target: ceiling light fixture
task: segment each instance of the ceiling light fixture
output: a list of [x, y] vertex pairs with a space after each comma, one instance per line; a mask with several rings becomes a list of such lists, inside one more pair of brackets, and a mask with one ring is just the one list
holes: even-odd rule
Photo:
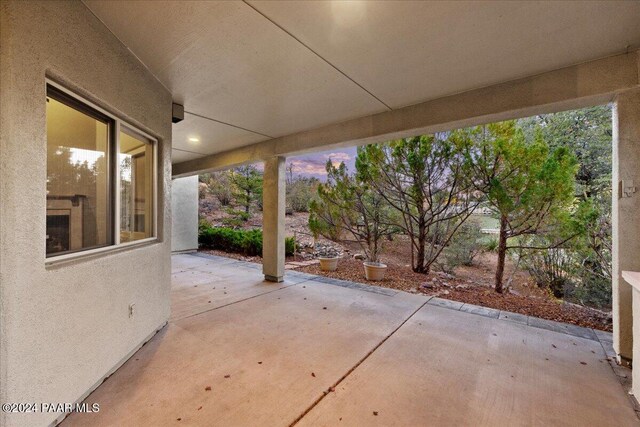
[[197, 142], [201, 141], [197, 138], [195, 137], [191, 137], [187, 139], [191, 142]]

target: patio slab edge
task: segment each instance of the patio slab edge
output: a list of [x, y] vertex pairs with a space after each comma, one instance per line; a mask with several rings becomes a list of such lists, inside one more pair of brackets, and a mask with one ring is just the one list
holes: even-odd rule
[[[504, 321], [517, 323], [540, 329], [547, 330], [603, 343], [611, 343], [613, 334], [607, 332], [566, 323], [558, 322], [531, 316], [445, 299], [433, 297], [428, 300], [427, 304]], [[390, 296], [396, 295], [399, 291], [374, 285], [370, 285], [290, 270], [286, 274], [293, 277], [339, 286]], [[260, 269], [262, 264], [198, 252], [188, 254], [188, 255], [210, 259], [227, 264], [237, 264], [254, 269]]]
[[564, 334], [599, 342], [610, 342], [611, 333], [583, 327], [567, 323], [558, 322], [531, 316], [500, 310], [434, 297], [428, 303], [428, 304], [476, 315], [493, 318], [499, 320], [517, 323], [536, 328]]

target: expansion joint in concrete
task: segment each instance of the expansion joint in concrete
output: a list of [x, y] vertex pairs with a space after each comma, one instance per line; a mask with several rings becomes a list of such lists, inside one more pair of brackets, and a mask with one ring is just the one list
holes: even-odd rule
[[232, 302], [206, 310], [186, 316], [179, 318], [171, 320], [173, 322], [184, 319], [197, 316], [216, 310], [233, 305], [249, 300], [286, 289], [292, 286], [296, 286], [309, 280], [305, 280], [297, 283], [285, 285], [276, 289], [269, 291], [265, 292]]
[[419, 311], [426, 305], [429, 299], [424, 302], [405, 319], [392, 331], [386, 336], [368, 352], [352, 367], [320, 396], [305, 410], [294, 420], [288, 425], [291, 427], [297, 424], [301, 420], [321, 402], [329, 393], [333, 391], [354, 371], [391, 337], [415, 315]]

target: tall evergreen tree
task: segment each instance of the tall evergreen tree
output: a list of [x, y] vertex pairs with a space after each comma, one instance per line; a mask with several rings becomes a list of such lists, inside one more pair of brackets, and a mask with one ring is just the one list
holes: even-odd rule
[[[359, 244], [365, 253], [368, 261], [378, 263], [382, 239], [394, 233], [395, 229], [393, 213], [383, 197], [370, 185], [370, 181], [364, 180], [362, 173], [349, 174], [343, 161], [337, 168], [329, 159], [326, 164], [327, 176], [327, 182], [318, 185], [318, 199], [311, 202], [310, 209], [309, 226], [314, 235], [321, 235], [335, 241], [350, 242], [355, 242]], [[362, 172], [359, 168], [363, 165], [356, 164], [357, 171]]]
[[[564, 286], [568, 285], [573, 297], [583, 303], [607, 307], [611, 302], [611, 276], [612, 246], [611, 229], [612, 163], [612, 113], [610, 105], [601, 105], [582, 109], [536, 116], [518, 120], [519, 125], [524, 129], [527, 139], [533, 138], [536, 129], [540, 132], [551, 148], [566, 147], [574, 152], [579, 165], [576, 177], [576, 193], [585, 207], [582, 215], [585, 231], [579, 238], [573, 240], [563, 255], [564, 275], [567, 279]], [[529, 251], [527, 256], [535, 263], [547, 254], [536, 254]], [[565, 296], [565, 288], [553, 290], [558, 295]]]
[[426, 274], [462, 223], [470, 216], [477, 205], [478, 200], [474, 197], [472, 185], [468, 179], [467, 168], [462, 147], [455, 141], [450, 140], [445, 134], [421, 136], [397, 140], [384, 144], [369, 145], [359, 151], [356, 163], [362, 181], [370, 183], [392, 208], [396, 209], [402, 220], [397, 224], [411, 240], [411, 258], [413, 271]]
[[532, 141], [526, 142], [523, 131], [516, 126], [515, 121], [509, 121], [460, 130], [452, 133], [451, 137], [466, 147], [466, 159], [472, 174], [475, 188], [486, 197], [487, 202], [499, 220], [498, 260], [495, 277], [495, 291], [502, 293], [506, 254], [509, 249], [523, 249], [524, 245], [513, 238], [546, 233], [562, 236], [552, 245], [556, 246], [570, 239], [559, 229], [568, 223], [567, 216], [574, 200], [575, 176], [578, 166], [574, 156], [568, 148], [562, 146], [551, 151], [538, 130]]
[[260, 203], [262, 196], [263, 177], [259, 170], [253, 165], [245, 165], [233, 169], [229, 177], [233, 188], [233, 195], [235, 200], [238, 205], [243, 207], [246, 214], [250, 213], [251, 207], [255, 202]]

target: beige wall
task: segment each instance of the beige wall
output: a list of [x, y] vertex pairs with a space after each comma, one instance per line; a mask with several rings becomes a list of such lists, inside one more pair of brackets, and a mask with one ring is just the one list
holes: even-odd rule
[[[170, 178], [171, 96], [118, 40], [79, 1], [1, 2], [0, 38], [0, 305], [0, 402], [74, 402], [81, 398], [167, 321], [169, 311], [170, 269]], [[79, 93], [105, 109], [157, 137], [159, 141], [159, 240], [155, 243], [56, 265], [45, 265], [46, 148], [45, 75]], [[60, 414], [10, 415], [0, 412], [0, 426], [48, 425]], [[135, 316], [128, 318], [129, 303], [135, 303]]]
[[193, 176], [184, 178], [174, 179], [172, 185], [172, 252], [178, 252], [193, 251], [198, 249], [198, 202], [199, 198], [198, 189], [198, 176]]
[[[632, 287], [620, 277], [623, 270], [640, 271], [640, 190], [627, 197], [621, 197], [620, 181], [632, 182], [636, 188], [640, 188], [640, 87], [617, 95], [613, 112], [613, 172], [612, 229], [613, 257], [612, 261], [613, 321], [614, 348], [620, 362], [627, 362], [633, 359], [633, 342], [640, 339], [640, 330], [633, 328], [634, 318], [640, 316], [640, 307], [636, 306], [632, 307]], [[635, 358], [640, 357], [636, 352]]]

